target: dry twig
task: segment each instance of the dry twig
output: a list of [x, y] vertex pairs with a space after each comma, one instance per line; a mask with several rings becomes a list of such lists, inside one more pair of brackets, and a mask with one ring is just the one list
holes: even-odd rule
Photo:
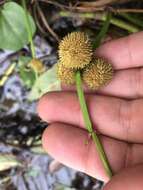
[[131, 0], [96, 0], [98, 1], [89, 2], [85, 2], [87, 1], [79, 3], [79, 5], [85, 6], [89, 6], [93, 7], [91, 6], [99, 7], [103, 7], [107, 5], [109, 5], [115, 3], [119, 3], [117, 4], [121, 3], [125, 3], [129, 1], [133, 1]]
[[143, 9], [113, 9], [114, 12], [119, 13], [143, 13]]
[[37, 6], [37, 8], [39, 15], [40, 16], [43, 23], [46, 28], [53, 37], [58, 41], [60, 40], [58, 36], [52, 29], [48, 23], [45, 17], [45, 16], [42, 11], [40, 7], [41, 6]]
[[93, 7], [91, 6], [99, 7], [103, 7], [104, 6], [115, 2], [119, 0], [96, 0], [98, 1], [90, 2], [85, 2], [79, 3], [80, 5], [85, 6], [90, 6]]
[[36, 4], [34, 4], [33, 8], [34, 6], [33, 11], [34, 19], [39, 30], [43, 35], [46, 35], [46, 32], [41, 25], [37, 14]]
[[60, 8], [62, 10], [76, 11], [81, 12], [90, 12], [103, 11], [107, 8], [109, 8], [111, 12], [118, 13], [126, 12], [135, 13], [143, 13], [143, 9], [127, 9], [129, 8], [123, 9], [124, 8], [120, 9], [114, 9], [113, 7], [109, 6], [111, 7], [108, 6], [112, 4], [112, 3], [116, 3], [117, 1], [118, 5], [120, 3], [125, 3], [131, 1], [138, 1], [136, 0], [99, 0], [91, 2], [85, 2], [87, 1], [78, 3], [71, 5], [73, 4], [69, 4], [69, 6], [59, 3], [55, 1], [47, 0], [38, 0], [39, 2], [43, 2], [49, 4], [51, 4], [55, 6]]
[[69, 4], [69, 6], [63, 5], [65, 4], [58, 3], [54, 1], [46, 0], [38, 0], [39, 2], [43, 2], [49, 4], [51, 4], [57, 7], [58, 7], [63, 10], [75, 11], [75, 10], [83, 12], [84, 11], [88, 12], [91, 11], [100, 11], [104, 10], [104, 7], [89, 7], [77, 6], [77, 4], [71, 5], [73, 4]]

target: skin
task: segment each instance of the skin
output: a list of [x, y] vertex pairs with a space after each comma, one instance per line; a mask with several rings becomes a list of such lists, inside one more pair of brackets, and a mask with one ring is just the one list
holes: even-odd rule
[[76, 169], [101, 180], [108, 182], [103, 189], [106, 190], [116, 190], [120, 189], [135, 190], [140, 190], [143, 186], [143, 107], [143, 31], [120, 39], [108, 42], [97, 49], [95, 54], [108, 60], [112, 63], [115, 70], [115, 75], [111, 82], [105, 87], [96, 93], [90, 93], [86, 88], [86, 99], [88, 106], [94, 129], [98, 131], [102, 143], [112, 170], [114, 175], [110, 181], [99, 158], [94, 144], [90, 138], [86, 146], [84, 142], [88, 139], [88, 133], [85, 128], [84, 123], [77, 96], [74, 90], [70, 89], [66, 89], [61, 92], [54, 92], [44, 95], [40, 100], [37, 108], [39, 115], [42, 119], [50, 124], [48, 128], [44, 132], [42, 140], [44, 149], [53, 157], [66, 165]]

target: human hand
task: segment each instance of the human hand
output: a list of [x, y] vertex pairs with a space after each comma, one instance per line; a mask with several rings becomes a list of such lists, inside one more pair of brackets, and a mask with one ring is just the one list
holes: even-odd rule
[[[113, 64], [115, 71], [115, 75], [110, 83], [99, 91], [95, 93], [86, 93], [86, 99], [92, 122], [94, 127], [100, 134], [100, 138], [103, 145], [111, 167], [114, 174], [116, 174], [105, 188], [108, 190], [117, 189], [119, 182], [120, 184], [119, 189], [125, 187], [125, 183], [130, 183], [137, 178], [142, 184], [143, 170], [143, 165], [137, 166], [135, 165], [143, 163], [143, 101], [143, 51], [143, 32], [134, 34], [127, 37], [106, 43], [96, 50], [96, 55], [103, 57]], [[74, 91], [63, 91], [61, 92], [55, 92], [49, 93], [41, 98], [38, 105], [38, 112], [41, 118], [50, 124], [44, 133], [42, 141], [45, 149], [50, 154], [59, 161], [71, 167], [104, 181], [108, 181], [109, 180], [103, 167], [94, 144], [91, 139], [86, 146], [84, 142], [88, 139], [88, 132], [85, 130], [84, 123], [77, 95]], [[123, 170], [128, 167], [130, 169]]]

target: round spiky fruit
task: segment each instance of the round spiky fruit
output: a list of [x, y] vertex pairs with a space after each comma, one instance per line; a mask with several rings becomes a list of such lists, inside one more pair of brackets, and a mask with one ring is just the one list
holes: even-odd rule
[[72, 32], [63, 38], [59, 45], [59, 57], [60, 61], [65, 67], [70, 68], [77, 69], [81, 69], [85, 67], [85, 66], [89, 64], [92, 58], [92, 48], [91, 43], [87, 35], [83, 32]]
[[38, 59], [35, 58], [31, 60], [28, 64], [35, 72], [39, 73], [43, 73], [45, 70], [46, 69], [42, 62]]
[[62, 63], [58, 63], [57, 66], [57, 75], [59, 79], [60, 79], [63, 84], [71, 85], [75, 83], [75, 71], [72, 69], [66, 68]]
[[113, 69], [112, 65], [103, 59], [99, 58], [98, 58], [94, 60], [93, 60], [90, 65], [86, 68], [85, 69], [83, 72], [83, 80], [88, 87], [92, 89], [97, 89], [105, 85], [112, 79], [113, 75]]

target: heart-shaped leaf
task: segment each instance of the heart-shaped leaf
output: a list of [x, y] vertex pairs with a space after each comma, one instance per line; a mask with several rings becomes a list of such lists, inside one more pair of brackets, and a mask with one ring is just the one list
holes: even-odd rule
[[[0, 49], [4, 49], [16, 51], [24, 47], [24, 45], [28, 44], [29, 42], [28, 34], [26, 24], [26, 20], [25, 13], [24, 9], [21, 6], [14, 2], [7, 2], [9, 3], [5, 3], [4, 5], [0, 10]], [[32, 35], [34, 35], [36, 28], [35, 24], [31, 16], [29, 14], [29, 19], [31, 30]]]

